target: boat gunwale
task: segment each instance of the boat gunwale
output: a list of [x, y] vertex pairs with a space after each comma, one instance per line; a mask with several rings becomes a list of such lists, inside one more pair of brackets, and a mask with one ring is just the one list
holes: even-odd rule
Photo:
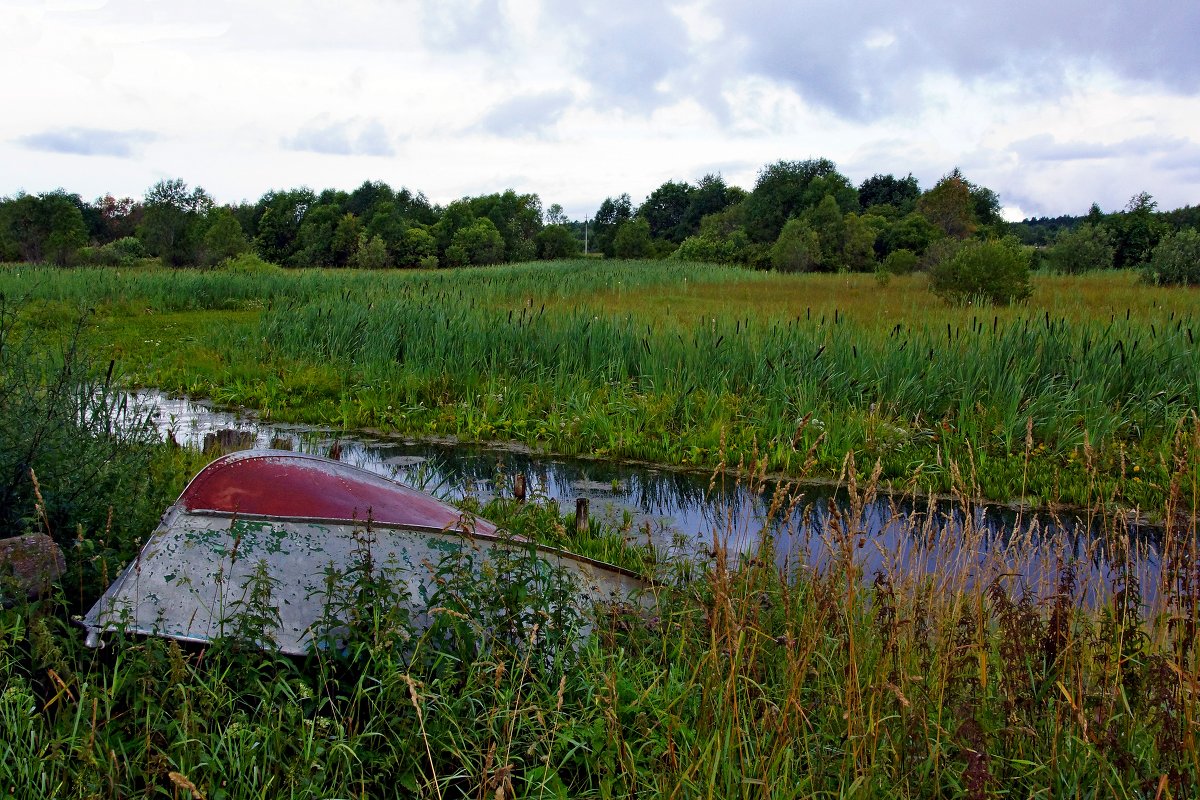
[[[630, 569], [549, 545], [540, 544], [532, 540], [517, 537], [513, 534], [504, 535], [499, 527], [496, 534], [477, 532], [456, 528], [444, 528], [406, 523], [377, 522], [365, 519], [326, 518], [306, 516], [286, 516], [245, 513], [208, 509], [189, 509], [173, 506], [166, 514], [176, 511], [180, 514], [229, 519], [232, 523], [237, 520], [270, 521], [332, 525], [348, 525], [427, 534], [457, 535], [470, 540], [480, 540], [510, 545], [515, 549], [534, 548], [537, 552], [554, 555], [600, 568], [642, 581], [649, 586], [657, 582]], [[160, 525], [143, 546], [149, 545], [160, 531], [169, 530], [178, 518], [177, 514], [169, 524]], [[471, 516], [464, 511], [464, 518]]]

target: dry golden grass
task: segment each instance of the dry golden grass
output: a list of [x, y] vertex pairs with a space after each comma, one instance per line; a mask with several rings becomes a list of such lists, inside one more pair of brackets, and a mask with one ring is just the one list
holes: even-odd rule
[[888, 329], [900, 321], [909, 326], [958, 324], [974, 315], [999, 316], [1001, 321], [1033, 313], [1073, 321], [1106, 320], [1111, 316], [1124, 317], [1128, 308], [1131, 318], [1152, 321], [1170, 314], [1193, 315], [1200, 313], [1200, 290], [1156, 287], [1139, 284], [1135, 272], [1116, 272], [1079, 276], [1034, 276], [1034, 294], [1027, 305], [1003, 308], [950, 307], [930, 294], [924, 274], [895, 277], [884, 287], [871, 274], [777, 274], [751, 273], [723, 282], [639, 287], [636, 293], [612, 289], [594, 294], [591, 301], [609, 313], [645, 316], [690, 327], [698, 318], [723, 316], [768, 319], [792, 318], [809, 314], [832, 318], [835, 312], [862, 327]]

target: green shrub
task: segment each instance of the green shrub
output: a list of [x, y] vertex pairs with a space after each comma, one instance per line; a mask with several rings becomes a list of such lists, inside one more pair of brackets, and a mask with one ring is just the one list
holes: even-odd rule
[[233, 272], [244, 273], [267, 273], [281, 270], [279, 266], [263, 259], [252, 251], [247, 251], [236, 256], [224, 259], [219, 265], [221, 269]]
[[784, 226], [779, 236], [770, 251], [770, 259], [772, 267], [782, 272], [806, 272], [820, 268], [822, 264], [822, 254], [818, 235], [807, 222], [797, 219], [790, 219]]
[[904, 275], [912, 273], [918, 266], [919, 259], [913, 251], [905, 248], [901, 248], [888, 254], [882, 265], [883, 270], [892, 275]]
[[1032, 292], [1030, 276], [1030, 257], [1028, 252], [1013, 236], [999, 240], [967, 242], [950, 258], [935, 265], [929, 272], [930, 290], [950, 303], [960, 304], [972, 301], [985, 301], [999, 306], [1026, 300]]
[[1184, 229], [1165, 238], [1156, 246], [1149, 261], [1143, 271], [1142, 277], [1145, 282], [1157, 285], [1200, 285], [1200, 232], [1194, 229]]
[[123, 237], [101, 246], [81, 248], [80, 259], [84, 265], [98, 266], [129, 267], [135, 265], [146, 256], [145, 250], [141, 241], [135, 237]]
[[130, 556], [135, 537], [146, 533], [169, 501], [154, 476], [157, 434], [151, 420], [114, 387], [113, 365], [95, 361], [82, 341], [91, 319], [76, 314], [67, 332], [59, 335], [60, 323], [48, 325], [0, 300], [0, 537], [33, 531], [46, 532], [65, 547], [69, 568], [75, 571], [69, 587], [90, 590], [102, 582], [108, 555]]
[[749, 243], [745, 232], [739, 229], [726, 236], [704, 233], [687, 237], [672, 254], [672, 258], [684, 261], [719, 263], [741, 263], [745, 262], [746, 248]]
[[1054, 245], [1048, 252], [1048, 259], [1051, 267], [1054, 271], [1064, 274], [1079, 274], [1093, 270], [1112, 269], [1114, 265], [1114, 249], [1111, 236], [1105, 228], [1085, 223], [1074, 230], [1063, 230], [1059, 232]]

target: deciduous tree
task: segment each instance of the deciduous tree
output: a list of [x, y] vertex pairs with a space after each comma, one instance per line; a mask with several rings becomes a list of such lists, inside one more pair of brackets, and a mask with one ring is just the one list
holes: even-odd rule
[[634, 210], [629, 194], [623, 194], [616, 198], [606, 198], [602, 203], [593, 218], [592, 227], [596, 250], [608, 257], [613, 257], [615, 253], [615, 237], [618, 227], [633, 217]]
[[248, 240], [239, 222], [229, 208], [214, 208], [208, 217], [208, 226], [202, 237], [202, 258], [204, 263], [212, 265], [245, 252], [250, 249]]
[[544, 226], [536, 237], [537, 255], [538, 259], [555, 259], [576, 257], [582, 249], [581, 244], [568, 227], [564, 224], [552, 224]]
[[975, 212], [975, 201], [971, 195], [971, 187], [957, 168], [944, 177], [931, 189], [921, 196], [917, 204], [918, 211], [946, 236], [958, 239], [964, 239], [972, 235], [978, 228]]
[[891, 206], [902, 214], [911, 212], [921, 194], [917, 179], [910, 173], [904, 178], [897, 178], [891, 174], [877, 174], [863, 181], [858, 188], [859, 201], [863, 211], [875, 206]]
[[1049, 249], [1048, 258], [1051, 268], [1060, 273], [1067, 274], [1078, 274], [1089, 271], [1113, 268], [1115, 252], [1111, 237], [1105, 227], [1084, 223], [1073, 230], [1062, 229], [1057, 236], [1054, 245]]
[[486, 217], [475, 221], [455, 234], [451, 245], [446, 252], [447, 263], [452, 266], [467, 265], [484, 265], [500, 263], [504, 260], [505, 244], [503, 237], [492, 221]]
[[792, 219], [785, 224], [779, 236], [770, 251], [770, 260], [773, 267], [782, 272], [806, 272], [818, 269], [823, 265], [823, 255], [818, 233], [803, 219]]
[[1158, 285], [1184, 285], [1191, 286], [1200, 285], [1200, 232], [1190, 227], [1167, 235], [1157, 244], [1143, 272], [1143, 280]]
[[616, 257], [625, 259], [648, 258], [652, 253], [652, 240], [649, 223], [645, 219], [637, 218], [622, 223], [618, 229], [614, 238], [614, 250]]
[[187, 184], [181, 179], [160, 180], [146, 192], [143, 205], [144, 209], [138, 233], [149, 253], [172, 265], [195, 264], [200, 262], [200, 246], [207, 215], [213, 206], [213, 201], [201, 187], [189, 191]]
[[787, 220], [818, 204], [826, 194], [833, 194], [844, 212], [857, 207], [857, 194], [847, 179], [838, 173], [833, 161], [823, 158], [800, 161], [779, 161], [765, 167], [760, 171], [754, 189], [745, 200], [746, 229], [752, 240], [766, 243], [775, 242]]

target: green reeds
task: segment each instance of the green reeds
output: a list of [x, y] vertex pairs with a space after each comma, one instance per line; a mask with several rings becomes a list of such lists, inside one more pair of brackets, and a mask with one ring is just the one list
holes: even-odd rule
[[[24, 299], [28, 324], [49, 326], [80, 302], [99, 308], [101, 336], [115, 337], [111, 352], [124, 358], [130, 380], [258, 408], [275, 419], [454, 436], [470, 440], [513, 439], [563, 452], [711, 467], [724, 429], [729, 449], [743, 456], [758, 441], [772, 471], [796, 475], [814, 446], [820, 474], [834, 476], [846, 451], [883, 462], [883, 479], [948, 491], [947, 460], [978, 462], [981, 492], [992, 499], [1089, 505], [1099, 501], [1161, 509], [1171, 477], [1167, 456], [1177, 421], [1200, 405], [1200, 351], [1193, 346], [1195, 300], [1183, 292], [1119, 285], [1120, 276], [1039, 280], [1038, 293], [1050, 306], [1009, 309], [943, 308], [919, 288], [919, 276], [880, 290], [855, 276], [782, 276], [683, 263], [564, 262], [438, 272], [305, 270], [249, 275], [214, 271], [58, 270], [12, 266], [0, 270], [0, 293]], [[1103, 476], [1099, 484], [1086, 480], [1084, 462], [1088, 447]], [[1027, 467], [1022, 445], [1031, 422], [1034, 447]], [[1136, 468], [1138, 481], [1118, 482], [1122, 470]]]
[[[753, 440], [765, 443], [770, 471], [795, 472], [808, 445], [821, 438], [819, 454], [827, 475], [847, 449], [884, 462], [886, 477], [907, 479], [921, 463], [931, 486], [946, 491], [950, 479], [933, 468], [939, 458], [965, 459], [968, 439], [989, 463], [979, 487], [990, 498], [1014, 498], [1024, 482], [1039, 499], [1088, 504], [1080, 463], [1085, 436], [1117, 472], [1121, 448], [1136, 453], [1156, 485], [1133, 485], [1132, 503], [1161, 504], [1166, 481], [1163, 457], [1177, 421], [1200, 401], [1200, 355], [1179, 325], [1143, 342], [1141, 323], [1056, 322], [1031, 324], [1032, 314], [947, 331], [925, 326], [887, 333], [842, 321], [836, 325], [798, 318], [754, 324], [727, 318], [704, 319], [685, 330], [641, 318], [604, 316], [589, 308], [500, 308], [437, 303], [416, 295], [364, 304], [329, 301], [277, 306], [264, 314], [259, 339], [278, 363], [334, 363], [353, 376], [351, 423], [451, 433], [469, 439], [519, 438], [557, 451], [711, 466], [721, 429], [741, 455]], [[1030, 424], [1036, 445], [1034, 470], [1023, 472], [1023, 443]], [[796, 431], [805, 417], [812, 423], [797, 441]]]
[[[653, 612], [638, 614], [611, 608], [594, 618], [589, 639], [547, 647], [542, 625], [560, 631], [561, 596], [524, 594], [519, 562], [480, 576], [444, 562], [434, 633], [422, 636], [386, 608], [398, 597], [379, 570], [364, 568], [350, 596], [363, 606], [346, 618], [358, 634], [344, 654], [326, 648], [307, 660], [280, 658], [245, 647], [246, 637], [191, 651], [160, 639], [116, 640], [102, 653], [86, 651], [54, 601], [0, 611], [0, 788], [20, 798], [65, 791], [95, 797], [166, 794], [229, 798], [272, 796], [561, 797], [1060, 796], [1191, 797], [1200, 778], [1198, 676], [1200, 658], [1191, 629], [1200, 588], [1195, 517], [1183, 517], [1152, 546], [1129, 541], [1114, 518], [1109, 533], [1080, 547], [1033, 528], [995, 539], [976, 527], [969, 512], [953, 527], [919, 515], [893, 540], [874, 539], [864, 517], [881, 488], [879, 467], [864, 475], [848, 455], [840, 475], [851, 502], [829, 510], [818, 547], [791, 545], [787, 525], [799, 502], [797, 487], [776, 488], [761, 526], [742, 528], [733, 512], [705, 532], [708, 553], [697, 563], [666, 562], [634, 547], [625, 563], [657, 574]], [[524, 536], [568, 547], [626, 535], [600, 526], [580, 533], [547, 502], [498, 499], [478, 510]], [[1180, 475], [1193, 475], [1200, 427], [1195, 421], [1172, 442]], [[765, 488], [765, 462], [760, 455], [713, 477]], [[975, 495], [971, 466], [949, 463], [959, 504], [968, 512]], [[266, 613], [247, 592], [249, 627]]]

